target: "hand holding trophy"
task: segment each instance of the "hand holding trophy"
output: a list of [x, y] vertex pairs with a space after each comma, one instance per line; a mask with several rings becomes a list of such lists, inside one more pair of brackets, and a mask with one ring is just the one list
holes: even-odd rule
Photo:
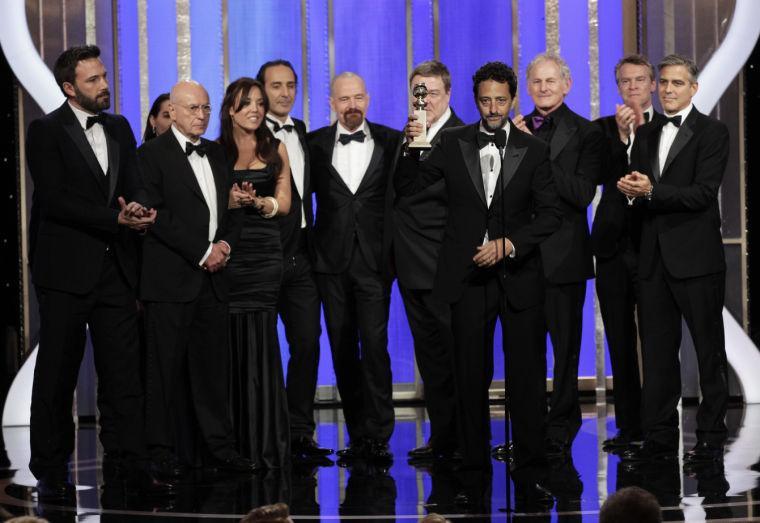
[[428, 94], [427, 86], [423, 83], [414, 84], [412, 94], [416, 99], [413, 103], [414, 110], [413, 113], [416, 118], [416, 121], [422, 125], [422, 131], [420, 135], [414, 137], [407, 147], [419, 149], [429, 149], [432, 147], [427, 138], [427, 133], [426, 110], [427, 103], [425, 100]]

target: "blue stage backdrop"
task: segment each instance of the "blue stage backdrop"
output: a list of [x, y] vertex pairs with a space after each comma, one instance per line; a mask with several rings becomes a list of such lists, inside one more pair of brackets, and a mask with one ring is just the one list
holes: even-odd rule
[[[520, 82], [516, 112], [528, 113], [533, 107], [525, 89], [525, 68], [536, 54], [547, 50], [560, 52], [572, 69], [573, 86], [568, 98], [568, 106], [589, 119], [614, 112], [617, 94], [612, 67], [623, 53], [622, 0], [473, 0], [465, 3], [453, 0], [255, 0], [140, 0], [118, 2], [118, 110], [128, 118], [138, 138], [152, 100], [180, 78], [191, 77], [207, 86], [213, 107], [219, 108], [226, 84], [240, 76], [254, 76], [262, 62], [280, 57], [291, 61], [299, 75], [299, 92], [294, 114], [314, 129], [330, 124], [329, 83], [332, 75], [349, 69], [365, 77], [370, 95], [369, 120], [400, 129], [408, 112], [408, 75], [415, 63], [437, 57], [451, 69], [453, 85], [452, 107], [467, 123], [477, 120], [470, 81], [475, 70], [486, 61], [501, 60], [517, 69]], [[399, 293], [394, 286], [389, 329], [389, 342], [395, 383], [413, 383], [415, 379], [412, 341]], [[586, 301], [580, 375], [596, 376], [599, 320], [595, 314], [593, 284], [589, 283]], [[323, 333], [319, 384], [334, 385], [328, 340]], [[503, 379], [503, 354], [497, 337], [495, 379]], [[213, 116], [207, 138], [217, 138], [218, 115]], [[285, 338], [281, 337], [284, 358], [288, 353]], [[553, 359], [548, 351], [550, 377]]]

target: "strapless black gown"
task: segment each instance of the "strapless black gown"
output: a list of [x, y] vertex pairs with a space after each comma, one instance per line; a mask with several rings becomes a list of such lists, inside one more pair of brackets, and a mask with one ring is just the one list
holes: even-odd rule
[[[278, 340], [276, 307], [282, 276], [282, 252], [278, 219], [264, 219], [254, 207], [244, 208], [245, 215], [240, 239], [231, 254], [231, 258], [225, 271], [229, 279], [230, 340], [231, 360], [231, 405], [239, 452], [268, 468], [278, 468], [284, 466], [290, 458], [290, 443], [288, 409]], [[251, 182], [259, 196], [274, 196], [275, 176], [268, 168], [257, 170], [234, 170], [234, 183]]]

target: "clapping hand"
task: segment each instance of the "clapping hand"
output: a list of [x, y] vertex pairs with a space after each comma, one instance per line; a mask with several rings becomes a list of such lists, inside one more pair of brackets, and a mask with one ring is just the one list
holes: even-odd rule
[[131, 202], [127, 204], [125, 199], [119, 195], [118, 200], [120, 207], [120, 211], [118, 217], [118, 224], [126, 226], [138, 231], [146, 231], [155, 221], [157, 214], [157, 210], [147, 208], [137, 202]]

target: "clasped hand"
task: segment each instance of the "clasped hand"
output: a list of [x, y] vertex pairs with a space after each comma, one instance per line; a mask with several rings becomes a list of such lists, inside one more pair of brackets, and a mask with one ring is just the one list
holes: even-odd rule
[[633, 171], [633, 172], [622, 177], [618, 180], [617, 185], [618, 190], [628, 197], [632, 198], [639, 197], [643, 197], [649, 194], [652, 189], [652, 185], [648, 176], [637, 171]]
[[157, 214], [157, 210], [144, 207], [142, 204], [133, 201], [127, 204], [125, 199], [119, 195], [118, 200], [120, 207], [120, 211], [118, 217], [118, 224], [123, 225], [138, 231], [146, 231], [155, 221]]
[[230, 247], [225, 241], [219, 241], [212, 244], [212, 249], [203, 266], [204, 269], [211, 273], [216, 272], [224, 267], [228, 263], [230, 252]]
[[500, 238], [498, 239], [489, 241], [484, 244], [477, 247], [477, 251], [473, 259], [476, 265], [480, 267], [490, 267], [496, 264], [506, 256], [509, 256], [513, 251], [513, 245], [507, 238]]

